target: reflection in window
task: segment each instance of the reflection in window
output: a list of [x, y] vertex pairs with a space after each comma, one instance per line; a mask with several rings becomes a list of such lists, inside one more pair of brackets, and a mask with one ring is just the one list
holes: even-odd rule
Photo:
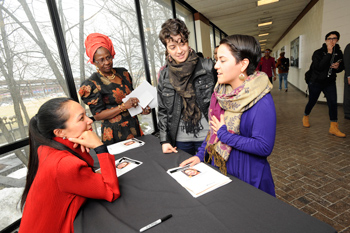
[[[88, 59], [85, 53], [84, 42], [88, 34], [97, 32], [106, 35], [112, 40], [116, 54], [113, 61], [115, 67], [123, 67], [128, 70], [132, 78], [134, 88], [140, 85], [146, 78], [143, 63], [139, 33], [134, 1], [124, 0], [116, 0], [102, 1], [96, 0], [86, 1], [81, 5], [79, 0], [63, 0], [58, 2], [58, 6], [62, 27], [65, 33], [66, 42], [77, 91], [83, 81], [88, 78], [97, 70], [93, 64], [87, 63]], [[146, 134], [151, 134], [154, 130], [151, 115], [138, 115], [142, 130]], [[101, 132], [101, 126], [95, 122], [95, 130], [100, 134]], [[82, 103], [88, 112], [90, 112], [88, 106]], [[77, 17], [77, 9], [79, 9], [79, 17]]]

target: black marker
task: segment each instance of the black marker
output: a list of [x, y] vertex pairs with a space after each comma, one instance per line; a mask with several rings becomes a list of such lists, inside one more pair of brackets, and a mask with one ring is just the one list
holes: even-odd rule
[[140, 232], [143, 232], [163, 222], [172, 217], [172, 214], [170, 214], [166, 216], [153, 222], [146, 226], [140, 229]]

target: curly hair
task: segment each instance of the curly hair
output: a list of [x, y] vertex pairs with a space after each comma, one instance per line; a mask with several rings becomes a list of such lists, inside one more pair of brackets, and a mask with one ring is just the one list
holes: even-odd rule
[[160, 30], [159, 37], [160, 40], [166, 48], [167, 44], [168, 39], [169, 40], [171, 41], [173, 40], [171, 36], [174, 36], [181, 35], [181, 39], [183, 43], [189, 42], [188, 41], [189, 35], [190, 33], [187, 28], [185, 24], [182, 20], [175, 18], [177, 19], [169, 19], [164, 23], [162, 25], [161, 32]]

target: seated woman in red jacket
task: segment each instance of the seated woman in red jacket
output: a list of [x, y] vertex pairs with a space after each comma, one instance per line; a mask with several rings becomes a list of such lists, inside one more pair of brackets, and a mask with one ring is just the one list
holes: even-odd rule
[[[56, 98], [48, 101], [41, 106], [37, 114], [29, 122], [29, 136], [30, 150], [27, 179], [21, 202], [23, 213], [19, 232], [52, 232], [74, 232], [73, 225], [76, 214], [87, 198], [102, 199], [112, 202], [120, 196], [118, 180], [116, 174], [115, 159], [113, 155], [109, 154], [106, 147], [92, 130], [92, 120], [86, 116], [84, 108], [78, 103], [69, 98]], [[101, 167], [101, 173], [95, 173], [93, 168], [94, 160], [88, 153], [90, 148], [95, 150]]]

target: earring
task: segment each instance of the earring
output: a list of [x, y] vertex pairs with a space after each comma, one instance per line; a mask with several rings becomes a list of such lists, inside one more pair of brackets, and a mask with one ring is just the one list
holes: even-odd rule
[[245, 76], [242, 72], [239, 76], [240, 81], [241, 80], [244, 80], [245, 78]]
[[65, 140], [66, 138], [64, 135], [63, 139]]

